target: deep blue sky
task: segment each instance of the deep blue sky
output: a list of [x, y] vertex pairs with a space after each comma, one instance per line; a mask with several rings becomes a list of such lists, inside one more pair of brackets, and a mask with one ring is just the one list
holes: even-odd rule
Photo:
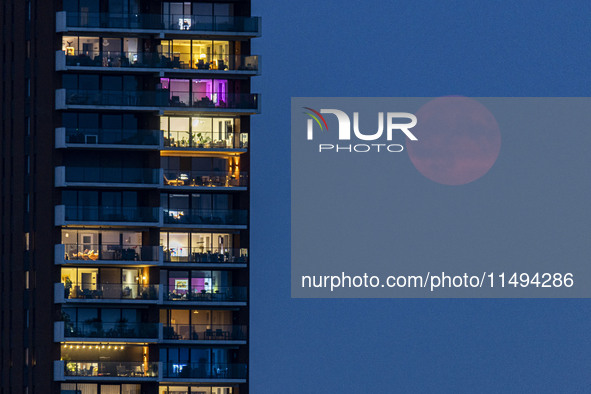
[[251, 380], [253, 394], [278, 393], [532, 392], [591, 392], [591, 303], [587, 300], [308, 300], [290, 298], [290, 97], [305, 96], [439, 96], [455, 94], [469, 96], [589, 96], [591, 85], [591, 2], [587, 1], [441, 1], [399, 1], [305, 0], [291, 1], [253, 0], [253, 14], [263, 16], [263, 37], [254, 41], [253, 53], [263, 55], [263, 75], [254, 81], [253, 91], [263, 94], [263, 114], [252, 118], [252, 155]]

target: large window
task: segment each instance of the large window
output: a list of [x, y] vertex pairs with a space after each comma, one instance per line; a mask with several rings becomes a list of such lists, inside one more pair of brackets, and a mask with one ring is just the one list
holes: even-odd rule
[[191, 271], [168, 271], [168, 292], [179, 298], [186, 298], [194, 295], [205, 294], [212, 294], [221, 292], [225, 292], [227, 288], [231, 287], [232, 281], [232, 275], [230, 271], [189, 270]]
[[160, 385], [159, 388], [158, 394], [234, 394], [233, 387], [221, 387], [199, 386], [164, 386]]
[[137, 261], [157, 258], [157, 250], [153, 247], [142, 247], [142, 233], [137, 231], [100, 230], [86, 229], [62, 229], [62, 233], [61, 242], [64, 246], [65, 260], [103, 260], [126, 261]]
[[162, 206], [166, 209], [173, 211], [189, 210], [198, 211], [221, 210], [228, 210], [232, 208], [232, 195], [219, 193], [213, 194], [194, 193], [190, 194], [162, 194], [161, 197]]
[[139, 0], [110, 0], [106, 1], [94, 0], [63, 0], [63, 10], [72, 13], [90, 13], [107, 12], [113, 15], [117, 15], [134, 14], [139, 12]]
[[163, 2], [163, 6], [162, 10], [164, 22], [167, 29], [189, 30], [211, 30], [213, 24], [225, 22], [223, 18], [233, 16], [234, 12], [234, 4], [230, 3], [221, 3], [201, 2], [197, 3], [185, 2]]
[[234, 52], [231, 48], [234, 48], [234, 44], [228, 41], [194, 40], [162, 40], [161, 45], [162, 51], [162, 55], [173, 61], [176, 66], [180, 68], [189, 68], [207, 70], [218, 70], [222, 71], [228, 69], [231, 60], [230, 54]]
[[171, 348], [160, 347], [160, 360], [164, 361], [170, 364], [178, 365], [179, 369], [190, 364], [227, 364], [230, 359], [230, 354], [233, 350], [225, 349], [211, 349], [180, 347], [169, 347]]
[[239, 238], [238, 234], [228, 233], [207, 233], [161, 232], [160, 237], [160, 244], [163, 248], [165, 261], [184, 262], [233, 263], [245, 263], [249, 254], [247, 248], [239, 248], [238, 242]]
[[162, 89], [169, 91], [171, 104], [176, 105], [182, 105], [204, 107], [225, 107], [228, 102], [228, 80], [224, 79], [177, 79], [161, 78]]
[[147, 269], [137, 268], [98, 268], [94, 267], [72, 268], [64, 268], [61, 269], [61, 281], [64, 285], [66, 298], [137, 298], [144, 289], [144, 285], [148, 282]]
[[223, 325], [232, 325], [232, 311], [224, 310], [209, 310], [195, 309], [191, 310], [171, 309], [172, 310], [160, 309], [160, 323], [168, 325], [202, 325], [206, 326]]
[[78, 90], [97, 90], [120, 91], [136, 91], [139, 84], [137, 77], [129, 75], [119, 76], [107, 75], [77, 74], [64, 74], [62, 77], [62, 87], [65, 89]]
[[112, 323], [119, 323], [123, 322], [131, 324], [141, 323], [147, 321], [148, 321], [148, 309], [128, 308], [84, 308], [64, 307], [62, 310], [62, 317], [64, 321], [73, 325], [87, 324], [95, 322]]
[[176, 117], [160, 116], [161, 129], [164, 135], [164, 142], [165, 146], [176, 147], [217, 148], [236, 148], [240, 147], [239, 142], [235, 140], [238, 133], [237, 126], [237, 119], [225, 117]]

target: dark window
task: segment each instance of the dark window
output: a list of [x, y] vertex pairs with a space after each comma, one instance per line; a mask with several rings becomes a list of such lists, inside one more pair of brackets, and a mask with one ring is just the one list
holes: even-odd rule
[[99, 0], [80, 0], [79, 4], [81, 13], [82, 12], [97, 13], [99, 12]]
[[78, 123], [77, 114], [73, 113], [63, 113], [62, 116], [62, 126], [66, 128], [76, 128], [78, 127]]
[[117, 91], [121, 91], [122, 89], [122, 77], [118, 76], [103, 76], [103, 90]]
[[82, 90], [98, 90], [99, 88], [99, 79], [97, 75], [80, 75], [79, 78], [79, 89]]
[[124, 76], [123, 79], [123, 90], [130, 91], [135, 91], [138, 89], [138, 85], [137, 80], [134, 76]]
[[63, 0], [63, 10], [69, 12], [78, 12], [78, 0]]
[[122, 120], [120, 115], [109, 115], [105, 114], [103, 115], [102, 116], [102, 127], [106, 129], [113, 129], [117, 130], [121, 129], [122, 125]]
[[62, 87], [66, 89], [78, 89], [78, 80], [77, 75], [67, 74], [66, 74], [62, 76]]
[[84, 129], [96, 129], [98, 126], [98, 122], [99, 118], [98, 114], [94, 114], [80, 113], [78, 117], [78, 120], [79, 128]]
[[138, 123], [137, 119], [134, 115], [126, 114], [124, 115], [123, 116], [123, 128], [126, 130], [137, 130], [138, 128]]

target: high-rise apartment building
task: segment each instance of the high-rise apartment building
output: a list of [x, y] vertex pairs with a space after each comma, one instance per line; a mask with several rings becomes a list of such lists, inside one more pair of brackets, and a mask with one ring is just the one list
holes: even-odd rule
[[260, 58], [251, 53], [250, 39], [260, 35], [260, 19], [251, 15], [250, 0], [213, 0], [182, 2], [154, 0], [5, 0], [1, 6], [1, 92], [0, 361], [0, 393], [73, 394], [248, 394], [249, 354], [249, 162], [250, 116], [259, 112], [259, 96], [251, 93], [250, 78], [259, 74]]

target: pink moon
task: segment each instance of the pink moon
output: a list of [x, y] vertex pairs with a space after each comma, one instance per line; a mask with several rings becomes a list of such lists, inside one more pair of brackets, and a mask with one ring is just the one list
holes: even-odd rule
[[419, 172], [427, 178], [438, 183], [446, 185], [463, 185], [474, 181], [485, 175], [491, 168], [497, 159], [500, 151], [501, 143], [500, 129], [496, 120], [490, 111], [477, 101], [466, 97], [452, 96], [438, 98], [430, 101], [421, 107], [415, 114], [417, 118], [417, 125], [410, 130], [418, 140], [414, 141], [407, 139], [406, 148], [410, 159]]

